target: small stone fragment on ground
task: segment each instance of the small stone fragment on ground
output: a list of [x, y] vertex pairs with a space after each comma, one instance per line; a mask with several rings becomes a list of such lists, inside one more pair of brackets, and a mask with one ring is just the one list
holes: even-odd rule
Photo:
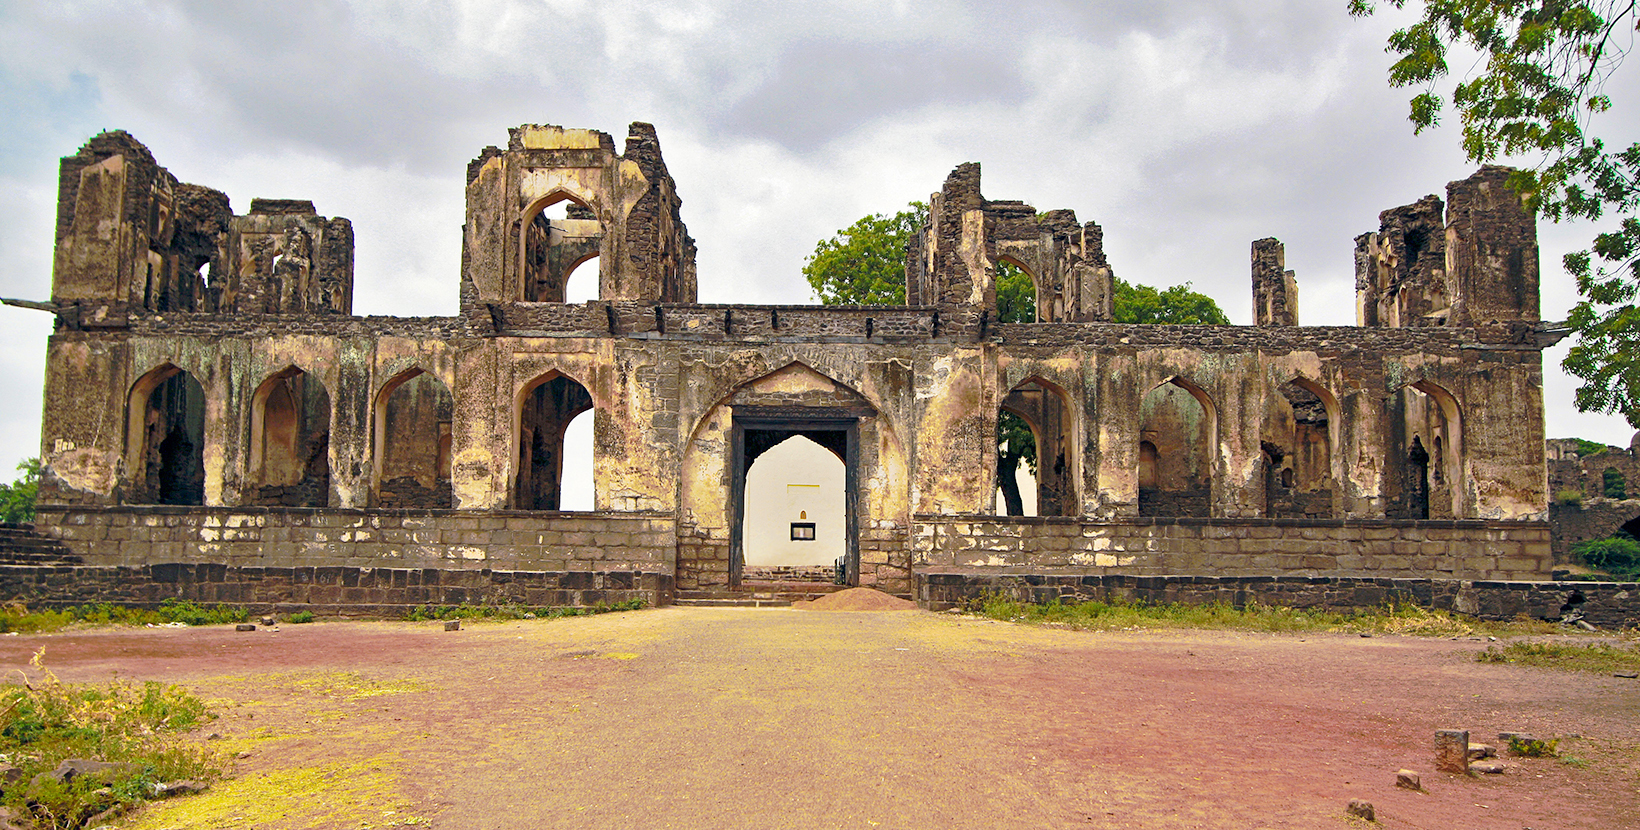
[[1476, 761], [1470, 764], [1470, 771], [1485, 774], [1502, 774], [1505, 770], [1505, 766], [1502, 761], [1492, 760], [1486, 760], [1484, 761]]
[[172, 796], [193, 794], [205, 791], [206, 785], [191, 779], [185, 779], [176, 781], [156, 784], [152, 787], [157, 798], [164, 798]]
[[461, 621], [459, 620], [453, 620], [445, 621], [444, 626], [444, 631], [458, 631], [461, 627]]
[[257, 630], [257, 625], [250, 623], [242, 623], [236, 625], [235, 630], [238, 632], [253, 632]]
[[1481, 743], [1468, 743], [1469, 760], [1478, 760], [1496, 757], [1496, 748], [1492, 745]]
[[1620, 671], [1618, 672], [1614, 672], [1613, 676], [1617, 678], [1631, 679], [1640, 678], [1640, 672], [1630, 671]]
[[1402, 769], [1397, 772], [1396, 781], [1396, 787], [1407, 789], [1418, 791], [1422, 791], [1420, 775], [1416, 771]]
[[22, 779], [24, 773], [22, 769], [8, 763], [0, 763], [0, 791]]
[[1436, 767], [1437, 771], [1461, 774], [1468, 774], [1468, 761], [1469, 732], [1463, 730], [1439, 730], [1435, 734]]
[[261, 625], [268, 627], [273, 627], [276, 623], [276, 619], [272, 616], [263, 616], [260, 620]]
[[1347, 808], [1347, 814], [1353, 817], [1359, 818], [1371, 822], [1376, 822], [1375, 811], [1373, 803], [1360, 799], [1354, 799], [1349, 804]]

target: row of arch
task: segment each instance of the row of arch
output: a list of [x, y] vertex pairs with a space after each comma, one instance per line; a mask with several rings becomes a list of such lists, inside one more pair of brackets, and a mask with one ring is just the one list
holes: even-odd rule
[[[241, 504], [322, 508], [330, 503], [330, 395], [319, 377], [293, 365], [272, 374], [259, 385], [251, 397]], [[372, 399], [371, 440], [373, 459], [370, 502], [377, 507], [448, 508], [454, 506], [451, 483], [454, 402], [447, 386], [433, 374], [415, 366], [390, 378]], [[200, 505], [205, 499], [205, 392], [194, 375], [170, 363], [146, 373], [131, 387], [128, 406], [126, 503]], [[527, 386], [517, 408], [520, 441], [513, 504], [521, 510], [563, 510], [566, 441], [578, 418], [592, 408], [591, 394], [578, 381], [551, 371]], [[577, 464], [586, 479], [573, 502], [580, 509], [590, 509], [590, 463]], [[570, 454], [589, 460], [589, 451]]]
[[[1324, 387], [1300, 375], [1282, 385], [1260, 428], [1260, 462], [1263, 485], [1257, 512], [1269, 518], [1335, 518], [1345, 513], [1342, 482], [1346, 479], [1338, 401]], [[1136, 470], [1138, 515], [1156, 517], [1212, 517], [1219, 471], [1219, 409], [1207, 391], [1186, 379], [1175, 375], [1148, 391], [1140, 404]], [[1035, 375], [1014, 386], [1000, 404], [997, 421], [997, 513], [1011, 515], [1074, 516], [1082, 511], [1076, 492], [1075, 411], [1065, 390]], [[1461, 518], [1461, 416], [1455, 396], [1435, 383], [1421, 380], [1398, 389], [1387, 448], [1386, 516], [1399, 519]], [[1010, 491], [1022, 459], [1029, 466], [1036, 488], [1034, 503]]]

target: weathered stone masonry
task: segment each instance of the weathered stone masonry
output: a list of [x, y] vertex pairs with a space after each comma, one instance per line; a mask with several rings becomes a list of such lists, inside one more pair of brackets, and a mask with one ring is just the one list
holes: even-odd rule
[[[1535, 229], [1498, 168], [1486, 168], [1437, 197], [1383, 215], [1380, 231], [1357, 240], [1362, 327], [1297, 327], [1296, 283], [1275, 240], [1254, 242], [1252, 262], [1258, 326], [1143, 326], [1109, 323], [1112, 272], [1098, 224], [980, 195], [979, 165], [961, 165], [932, 200], [931, 218], [907, 253], [908, 306], [837, 308], [697, 304], [693, 242], [651, 126], [634, 123], [621, 154], [606, 133], [526, 124], [469, 164], [459, 315], [434, 318], [352, 317], [351, 227], [298, 200], [257, 200], [239, 217], [219, 192], [179, 183], [130, 135], [106, 132], [63, 162], [43, 436], [42, 524], [91, 565], [137, 575], [171, 563], [238, 570], [326, 568], [657, 575], [634, 583], [663, 603], [673, 589], [734, 588], [742, 575], [739, 514], [746, 469], [770, 439], [809, 435], [846, 460], [850, 506], [848, 580], [909, 595], [918, 572], [994, 573], [1532, 579], [1549, 575], [1539, 351]], [[1038, 436], [1041, 518], [994, 516], [996, 422], [1003, 408], [1026, 418]], [[564, 427], [586, 409], [594, 416], [594, 513], [557, 513]], [[1032, 274], [1040, 323], [997, 324], [994, 279], [1001, 260]], [[566, 305], [563, 287], [577, 266], [598, 269], [599, 300]]]

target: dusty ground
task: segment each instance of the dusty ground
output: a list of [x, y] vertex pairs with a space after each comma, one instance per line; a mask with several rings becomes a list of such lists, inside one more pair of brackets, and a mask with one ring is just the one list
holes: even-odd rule
[[[245, 634], [225, 628], [100, 631], [0, 638], [0, 669], [21, 668], [37, 648], [63, 679], [149, 678], [180, 682], [217, 701], [216, 746], [239, 754], [238, 775], [206, 795], [169, 802], [134, 819], [138, 827], [735, 828], [1349, 828], [1343, 809], [1352, 797], [1374, 801], [1382, 826], [1393, 828], [1620, 828], [1640, 826], [1640, 681], [1473, 662], [1481, 643], [1400, 637], [1280, 636], [1204, 632], [1095, 634], [1042, 629], [915, 611], [876, 613], [763, 609], [669, 608], [595, 617], [473, 625], [447, 634], [438, 623], [320, 623]], [[1469, 780], [1432, 771], [1432, 734], [1438, 728], [1467, 728], [1489, 740], [1501, 729], [1565, 736], [1562, 750], [1580, 760], [1511, 760], [1507, 774]], [[1403, 766], [1422, 772], [1427, 794], [1394, 789], [1395, 771]]]

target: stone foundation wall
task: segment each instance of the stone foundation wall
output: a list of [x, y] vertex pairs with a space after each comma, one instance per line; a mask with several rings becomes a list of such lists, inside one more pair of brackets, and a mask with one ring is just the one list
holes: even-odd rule
[[916, 601], [927, 610], [941, 611], [998, 596], [1021, 602], [1041, 603], [1059, 601], [1071, 604], [1089, 601], [1200, 604], [1216, 602], [1239, 606], [1251, 603], [1343, 611], [1381, 607], [1392, 602], [1455, 612], [1491, 620], [1508, 620], [1523, 616], [1538, 619], [1557, 619], [1571, 611], [1580, 612], [1585, 620], [1601, 628], [1616, 629], [1640, 626], [1640, 583], [1481, 581], [1442, 579], [1277, 576], [1236, 577], [1027, 574], [919, 571], [916, 575]]
[[1104, 521], [1053, 517], [939, 516], [919, 514], [913, 536], [914, 567], [919, 570], [988, 569], [1001, 572], [1151, 575], [1260, 576], [1277, 573], [1306, 576], [1415, 577], [1503, 580], [1548, 579], [1553, 567], [1547, 522], [1260, 519], [1121, 519]]
[[140, 567], [153, 563], [210, 563], [240, 567], [275, 567], [430, 568], [446, 570], [496, 569], [549, 572], [637, 571], [673, 574], [676, 558], [676, 520], [665, 514], [592, 512], [578, 513], [430, 510], [178, 507], [141, 506], [71, 507], [52, 505], [39, 508], [35, 526], [60, 539], [88, 565]]
[[334, 567], [242, 567], [213, 564], [173, 563], [130, 567], [114, 566], [0, 567], [0, 596], [40, 608], [100, 602], [151, 608], [169, 599], [242, 606], [254, 613], [289, 613], [304, 610], [327, 616], [404, 616], [419, 606], [520, 604], [531, 607], [580, 607], [642, 599], [651, 605], [667, 605], [674, 594], [671, 574], [622, 570], [565, 572]]

